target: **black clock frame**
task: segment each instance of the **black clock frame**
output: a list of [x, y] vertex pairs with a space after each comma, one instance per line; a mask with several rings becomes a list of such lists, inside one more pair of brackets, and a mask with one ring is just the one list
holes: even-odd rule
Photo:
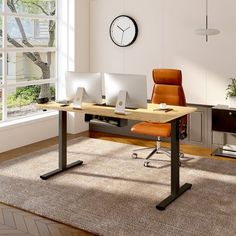
[[[138, 34], [138, 26], [135, 20], [131, 17], [127, 15], [120, 15], [118, 16], [111, 22], [109, 30], [110, 37], [113, 43], [118, 46], [121, 47], [127, 47], [131, 45], [136, 41]], [[129, 44], [125, 45], [120, 45], [115, 42], [112, 37], [111, 33], [111, 29], [114, 22], [119, 18], [121, 17], [126, 17], [130, 19], [133, 23], [135, 27], [135, 35], [133, 39]]]

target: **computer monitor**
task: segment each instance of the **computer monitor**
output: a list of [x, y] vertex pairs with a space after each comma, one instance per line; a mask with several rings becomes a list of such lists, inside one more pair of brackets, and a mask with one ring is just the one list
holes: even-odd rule
[[147, 108], [147, 84], [145, 75], [125, 74], [121, 74], [105, 73], [104, 76], [105, 91], [106, 103], [107, 105], [116, 106], [115, 112], [119, 113], [125, 113], [125, 108]]
[[66, 98], [68, 100], [72, 102], [73, 102], [73, 107], [76, 108], [81, 109], [82, 103], [83, 102], [91, 103], [95, 103], [99, 104], [102, 103], [102, 78], [101, 73], [86, 73], [70, 72], [66, 72], [65, 76]]

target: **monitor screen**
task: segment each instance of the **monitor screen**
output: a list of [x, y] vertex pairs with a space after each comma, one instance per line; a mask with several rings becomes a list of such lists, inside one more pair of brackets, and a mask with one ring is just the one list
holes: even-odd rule
[[125, 103], [126, 108], [147, 108], [147, 86], [146, 77], [145, 75], [125, 74], [121, 74], [105, 73], [104, 76], [105, 90], [106, 104], [109, 105], [116, 106], [118, 96], [121, 90], [126, 92], [126, 105]]

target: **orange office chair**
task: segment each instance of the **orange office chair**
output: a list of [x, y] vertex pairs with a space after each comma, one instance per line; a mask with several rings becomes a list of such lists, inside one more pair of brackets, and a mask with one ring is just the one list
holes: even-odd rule
[[[154, 83], [152, 95], [151, 102], [156, 104], [165, 103], [169, 105], [186, 106], [186, 102], [184, 93], [182, 85], [182, 74], [180, 70], [168, 69], [153, 69], [153, 77]], [[147, 167], [149, 166], [149, 160], [154, 154], [159, 153], [164, 153], [171, 157], [171, 153], [169, 149], [161, 148], [161, 137], [171, 137], [171, 123], [163, 123], [143, 122], [139, 122], [132, 127], [131, 131], [138, 134], [142, 134], [157, 137], [157, 143], [155, 148], [153, 148], [152, 152], [146, 157], [146, 161], [144, 162], [144, 166]], [[179, 130], [180, 128], [180, 139], [183, 139], [187, 137], [187, 116], [185, 116], [180, 119]], [[134, 158], [138, 157], [137, 151], [145, 149], [151, 149], [149, 148], [145, 148], [141, 149], [137, 149], [133, 151], [132, 157]], [[184, 157], [184, 153], [180, 153], [180, 158]]]

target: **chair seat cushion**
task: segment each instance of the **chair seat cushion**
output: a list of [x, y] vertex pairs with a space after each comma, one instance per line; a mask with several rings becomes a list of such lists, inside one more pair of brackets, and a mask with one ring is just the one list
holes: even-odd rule
[[144, 122], [140, 122], [136, 124], [131, 128], [131, 131], [135, 133], [140, 134], [148, 135], [156, 137], [170, 137], [171, 135], [171, 124], [169, 123], [160, 123]]

